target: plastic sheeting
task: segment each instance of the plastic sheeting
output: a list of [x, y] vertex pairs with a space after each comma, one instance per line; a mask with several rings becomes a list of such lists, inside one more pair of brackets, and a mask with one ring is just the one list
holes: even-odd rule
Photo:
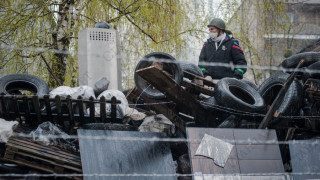
[[76, 146], [75, 140], [72, 139], [71, 140], [69, 135], [61, 130], [53, 124], [51, 122], [47, 121], [39, 125], [36, 130], [32, 131], [29, 135], [31, 136], [33, 141], [38, 142], [40, 142], [46, 145], [52, 145], [59, 146], [67, 150], [71, 150], [77, 152], [78, 150], [78, 148]]
[[158, 115], [149, 116], [145, 118], [143, 122], [139, 127], [139, 131], [142, 132], [157, 132], [161, 133], [163, 132], [167, 133], [168, 136], [172, 136], [175, 132], [175, 125], [168, 119], [162, 114], [156, 114]]
[[133, 108], [127, 107], [126, 110], [125, 116], [130, 118], [131, 119], [135, 121], [143, 120], [146, 116], [147, 115], [143, 113], [138, 111], [137, 110]]
[[220, 139], [214, 137], [207, 134], [205, 134], [195, 154], [195, 155], [199, 155], [211, 158], [215, 161], [213, 162], [219, 166], [224, 167], [232, 150], [233, 146], [233, 145]]
[[14, 127], [18, 124], [18, 121], [7, 121], [1, 118], [0, 119], [0, 142], [3, 143], [7, 143], [8, 139], [13, 135], [13, 131]]

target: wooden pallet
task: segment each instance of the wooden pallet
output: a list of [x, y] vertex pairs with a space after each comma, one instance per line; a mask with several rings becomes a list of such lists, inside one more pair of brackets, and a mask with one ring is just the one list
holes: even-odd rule
[[[49, 95], [45, 95], [42, 99], [37, 96], [17, 95], [0, 95], [0, 118], [8, 120], [17, 120], [21, 123], [24, 123], [33, 126], [37, 126], [45, 121], [49, 121], [54, 124], [58, 124], [63, 127], [65, 132], [73, 133], [80, 126], [87, 123], [99, 123], [97, 122], [109, 123], [110, 122], [117, 123], [122, 121], [116, 116], [117, 106], [115, 106], [121, 102], [114, 97], [110, 98], [112, 99], [107, 101], [103, 95], [99, 100], [94, 100], [92, 96], [89, 100], [85, 100], [80, 96], [76, 99], [71, 99], [71, 97], [63, 98], [57, 95], [55, 98], [50, 98]], [[106, 103], [111, 103], [111, 114], [109, 115], [106, 114]], [[95, 115], [95, 106], [99, 104], [100, 110], [100, 115]], [[83, 107], [88, 107], [90, 113], [86, 113]], [[54, 105], [55, 111], [52, 110]]]
[[[29, 167], [46, 172], [50, 173], [65, 174], [82, 174], [82, 168], [81, 163], [80, 154], [71, 153], [54, 146], [46, 146], [35, 143], [28, 139], [16, 138], [10, 138], [6, 145], [7, 146], [5, 154], [3, 159], [17, 164], [22, 165]], [[82, 179], [82, 177], [69, 177], [67, 178], [76, 179]]]

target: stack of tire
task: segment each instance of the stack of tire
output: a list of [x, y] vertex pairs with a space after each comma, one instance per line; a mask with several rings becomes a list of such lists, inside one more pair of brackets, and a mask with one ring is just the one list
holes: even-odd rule
[[[298, 72], [297, 79], [300, 83], [299, 87], [295, 88], [300, 99], [300, 104], [296, 104], [297, 108], [299, 107], [299, 109], [290, 109], [298, 114], [302, 116], [319, 116], [320, 112], [320, 102], [308, 97], [304, 97], [304, 90], [302, 85], [309, 79], [313, 79], [320, 80], [320, 52], [305, 52], [299, 53], [291, 56], [283, 61], [280, 65], [284, 70], [284, 72], [291, 73], [296, 70], [295, 68], [299, 63], [301, 59], [304, 59], [305, 61], [299, 69], [297, 69]], [[316, 130], [320, 130], [320, 120], [311, 119], [305, 122], [295, 123], [295, 125], [308, 129]], [[291, 97], [291, 99], [299, 99], [295, 98]], [[293, 104], [296, 102], [292, 102], [292, 106]], [[291, 115], [288, 112], [287, 115]]]
[[[265, 114], [273, 102], [290, 75], [289, 71], [286, 71], [274, 74], [264, 81], [258, 88], [256, 84], [246, 80], [239, 80], [232, 78], [222, 78], [217, 84], [214, 90], [214, 96], [200, 101], [201, 104], [207, 109], [214, 108], [214, 105], [217, 105], [246, 112]], [[310, 70], [320, 70], [319, 53], [307, 52], [309, 53], [302, 53], [289, 57], [282, 62], [281, 66], [285, 69], [295, 68], [302, 58], [306, 60], [302, 69], [304, 72], [299, 75], [290, 86], [283, 99], [278, 110], [282, 116], [289, 116], [300, 115], [301, 108], [303, 105], [303, 82], [308, 78], [320, 78], [320, 71], [317, 73], [310, 73]], [[148, 58], [153, 57], [167, 59], [167, 64], [170, 71], [169, 73], [178, 84], [182, 81], [184, 71], [203, 77], [203, 74], [197, 65], [189, 63], [177, 63], [175, 58], [168, 54], [160, 52], [156, 52], [147, 55], [140, 61], [136, 68], [136, 70], [149, 66], [153, 63], [147, 60]], [[151, 88], [148, 83], [135, 74], [135, 82], [140, 92], [149, 98], [154, 99], [160, 99], [165, 98], [165, 95], [155, 89]], [[274, 119], [270, 122], [269, 127], [274, 127], [281, 126], [282, 124], [279, 119]]]

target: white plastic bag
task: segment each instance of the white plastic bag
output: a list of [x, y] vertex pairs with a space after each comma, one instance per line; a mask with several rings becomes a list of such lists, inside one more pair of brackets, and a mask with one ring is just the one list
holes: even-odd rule
[[[125, 96], [121, 91], [112, 89], [113, 90], [107, 90], [102, 92], [97, 98], [97, 100], [101, 100], [100, 99], [103, 95], [106, 99], [107, 100], [112, 100], [110, 99], [114, 96], [118, 101], [119, 99], [121, 103], [116, 106], [117, 111], [116, 114], [117, 118], [123, 118], [126, 112], [126, 108], [128, 107], [128, 102]], [[106, 114], [109, 115], [111, 114], [111, 105], [110, 103], [106, 103]], [[95, 104], [95, 115], [100, 115], [100, 104]]]
[[13, 132], [13, 128], [18, 124], [18, 121], [7, 121], [3, 119], [0, 118], [0, 142], [3, 143], [7, 143], [8, 139], [12, 136]]
[[73, 87], [73, 88], [66, 86], [60, 86], [54, 89], [50, 92], [50, 98], [54, 98], [57, 94], [58, 95], [61, 97], [66, 98], [69, 94], [73, 100], [78, 98], [78, 96], [82, 96], [83, 99], [88, 99], [92, 96], [94, 99], [95, 97], [94, 91], [92, 87], [86, 86]]

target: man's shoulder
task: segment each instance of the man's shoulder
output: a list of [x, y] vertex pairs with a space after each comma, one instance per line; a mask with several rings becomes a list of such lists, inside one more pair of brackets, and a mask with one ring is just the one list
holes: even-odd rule
[[210, 43], [214, 41], [210, 38], [208, 39], [206, 39], [208, 40], [203, 43], [206, 45]]
[[213, 41], [209, 38], [210, 39], [206, 39], [208, 40], [204, 42], [202, 48], [202, 49], [206, 47], [208, 44], [212, 42]]

